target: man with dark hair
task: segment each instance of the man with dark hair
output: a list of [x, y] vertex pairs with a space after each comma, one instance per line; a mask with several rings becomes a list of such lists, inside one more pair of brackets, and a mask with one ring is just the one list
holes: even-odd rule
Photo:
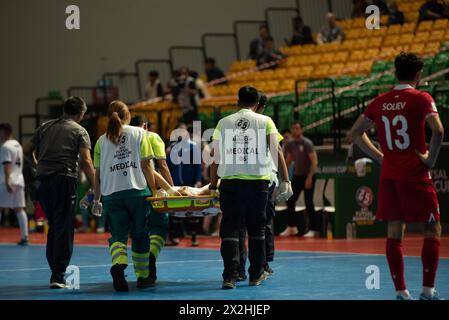
[[291, 189], [287, 171], [279, 146], [280, 135], [272, 119], [266, 116], [256, 113], [259, 101], [259, 92], [253, 87], [245, 86], [240, 89], [238, 95], [239, 111], [220, 120], [213, 134], [213, 156], [214, 161], [211, 165], [211, 182], [209, 187], [212, 191], [217, 190], [218, 177], [221, 177], [220, 190], [220, 204], [223, 215], [220, 228], [221, 250], [224, 265], [222, 289], [232, 289], [236, 287], [235, 283], [239, 275], [240, 256], [239, 243], [239, 232], [244, 224], [248, 233], [249, 282], [250, 286], [260, 285], [267, 277], [264, 268], [266, 262], [265, 239], [266, 207], [268, 199], [268, 189], [269, 183], [272, 178], [272, 163], [276, 164], [279, 159], [279, 170], [282, 181], [280, 185], [280, 198], [287, 199], [291, 194]]
[[310, 27], [305, 25], [303, 21], [302, 17], [295, 17], [293, 20], [293, 34], [291, 39], [288, 43], [288, 45], [292, 46], [296, 45], [315, 44], [315, 40], [313, 39], [312, 32]]
[[5, 209], [13, 209], [17, 217], [21, 233], [21, 239], [19, 245], [28, 245], [28, 218], [25, 209], [26, 205], [25, 200], [25, 183], [23, 173], [23, 168], [24, 160], [22, 147], [18, 141], [13, 138], [13, 133], [11, 125], [6, 123], [0, 124], [0, 210]]
[[[208, 82], [226, 77], [224, 73], [221, 69], [216, 66], [216, 62], [214, 58], [210, 57], [205, 60], [205, 68], [207, 79]], [[224, 81], [219, 84], [225, 84], [228, 82]]]
[[303, 237], [314, 237], [318, 235], [318, 223], [313, 200], [316, 179], [315, 174], [318, 164], [318, 158], [312, 141], [304, 137], [301, 125], [297, 120], [292, 125], [292, 133], [293, 141], [289, 142], [285, 147], [287, 168], [294, 162], [294, 175], [292, 180], [293, 196], [287, 201], [288, 213], [288, 225], [284, 232], [281, 233], [281, 236], [295, 236], [298, 232], [295, 212], [296, 202], [303, 191], [308, 221], [308, 229]]
[[[388, 222], [388, 233], [386, 245], [386, 255], [398, 300], [410, 300], [411, 296], [405, 285], [402, 245], [406, 223], [421, 223], [424, 228], [424, 241], [422, 251], [423, 277], [423, 287], [420, 300], [439, 300], [438, 294], [435, 290], [435, 279], [438, 266], [441, 230], [439, 206], [435, 187], [432, 181], [430, 170], [435, 164], [443, 140], [444, 130], [433, 98], [427, 93], [416, 89], [422, 73], [423, 61], [413, 53], [402, 53], [395, 58], [396, 76], [399, 82], [392, 91], [385, 93], [374, 100], [356, 122], [348, 135], [363, 151], [382, 164], [379, 186], [376, 219]], [[375, 147], [365, 132], [376, 125], [380, 145], [380, 149]], [[431, 128], [432, 138], [427, 149], [425, 130], [426, 123]]]
[[259, 35], [257, 39], [252, 40], [250, 44], [249, 59], [256, 60], [259, 58], [263, 51], [263, 43], [265, 39], [269, 36], [268, 27], [264, 24], [259, 26]]
[[[264, 39], [263, 44], [263, 50], [257, 60], [257, 65], [261, 65], [267, 63], [278, 61], [284, 58], [284, 55], [280, 52], [274, 47], [274, 39], [270, 36], [269, 36]], [[278, 65], [274, 65], [271, 69], [275, 69]]]
[[[264, 266], [264, 270], [269, 277], [274, 273], [273, 269], [268, 264], [274, 260], [275, 246], [274, 222], [275, 212], [275, 200], [273, 196], [274, 190], [279, 184], [278, 177], [278, 167], [272, 162], [272, 167], [270, 183], [268, 190], [268, 195], [266, 209], [265, 238], [266, 262]], [[245, 225], [243, 225], [240, 231], [239, 245], [240, 255], [239, 277], [238, 277], [237, 281], [242, 281], [246, 280], [246, 272], [245, 268], [247, 256], [247, 251], [245, 243], [247, 230]], [[266, 95], [260, 92], [258, 105], [254, 111], [257, 113], [263, 114], [268, 99]], [[283, 157], [283, 151], [278, 155]]]
[[47, 216], [49, 226], [46, 253], [48, 263], [52, 272], [50, 283], [50, 288], [65, 288], [64, 276], [66, 269], [69, 264], [73, 250], [75, 207], [77, 195], [78, 175], [78, 160], [81, 155], [81, 164], [92, 189], [94, 185], [94, 170], [90, 152], [91, 144], [88, 133], [79, 123], [83, 118], [87, 108], [85, 103], [80, 97], [69, 97], [64, 103], [62, 117], [45, 123], [37, 129], [27, 151], [34, 154], [37, 159], [37, 169], [36, 176], [39, 185], [37, 191], [40, 203]]
[[148, 73], [148, 81], [146, 87], [146, 99], [152, 99], [165, 96], [164, 95], [164, 90], [161, 82], [159, 78], [159, 72], [153, 70]]

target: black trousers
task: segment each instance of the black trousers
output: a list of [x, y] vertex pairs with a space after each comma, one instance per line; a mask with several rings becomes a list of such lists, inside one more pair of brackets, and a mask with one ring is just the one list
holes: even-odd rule
[[223, 279], [237, 279], [239, 274], [240, 258], [239, 240], [242, 224], [246, 227], [248, 234], [248, 256], [250, 264], [249, 271], [250, 280], [258, 279], [262, 275], [266, 261], [265, 243], [266, 208], [268, 196], [268, 181], [258, 180], [242, 180], [238, 179], [228, 180], [222, 179], [220, 186], [220, 204], [223, 215], [220, 227], [221, 247], [221, 254], [223, 259], [224, 265]]
[[313, 178], [312, 189], [305, 189], [305, 183], [307, 176], [294, 176], [292, 180], [292, 184], [293, 194], [291, 198], [287, 202], [288, 226], [293, 227], [298, 226], [295, 217], [295, 206], [296, 202], [300, 196], [301, 192], [304, 191], [304, 197], [309, 224], [309, 230], [318, 231], [318, 218], [315, 212], [315, 208], [313, 200], [316, 178], [314, 175]]
[[[275, 246], [274, 239], [275, 241], [274, 228], [275, 204], [273, 197], [273, 194], [275, 187], [274, 183], [268, 190], [268, 196], [266, 210], [265, 240], [266, 262], [272, 262], [274, 259]], [[245, 273], [246, 268], [247, 250], [245, 242], [247, 230], [245, 225], [243, 224], [240, 231], [239, 240], [240, 260], [239, 273]]]
[[52, 272], [56, 274], [64, 274], [68, 265], [69, 265], [73, 250], [75, 212], [77, 193], [77, 188], [78, 182], [76, 178], [59, 175], [39, 177], [38, 197], [47, 218], [49, 227], [47, 238], [46, 254], [48, 263]]

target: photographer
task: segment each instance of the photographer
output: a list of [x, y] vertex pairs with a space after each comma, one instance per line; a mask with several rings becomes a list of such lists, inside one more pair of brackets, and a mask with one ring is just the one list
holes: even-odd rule
[[190, 76], [190, 70], [186, 67], [181, 67], [176, 73], [175, 71], [174, 77], [170, 81], [168, 86], [173, 97], [173, 102], [179, 104], [182, 110], [183, 115], [180, 121], [189, 124], [196, 120], [197, 120], [197, 112], [199, 101], [198, 89], [196, 83], [195, 79]]

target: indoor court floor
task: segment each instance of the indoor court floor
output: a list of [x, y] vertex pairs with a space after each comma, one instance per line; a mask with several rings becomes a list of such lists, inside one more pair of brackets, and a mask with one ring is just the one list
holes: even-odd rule
[[[106, 245], [109, 234], [77, 234], [71, 264], [80, 267], [80, 289], [50, 290], [48, 284], [50, 275], [45, 257], [45, 236], [41, 234], [32, 234], [30, 239], [33, 244], [26, 247], [19, 247], [14, 243], [19, 237], [18, 229], [0, 229], [0, 300], [8, 299], [17, 300], [108, 300], [112, 299], [151, 300], [305, 300], [377, 300], [394, 299], [395, 293], [389, 274], [386, 260], [383, 254], [385, 239], [336, 240], [291, 238], [277, 238], [276, 243], [277, 250], [274, 262], [270, 264], [274, 270], [274, 275], [259, 287], [249, 287], [247, 282], [239, 282], [236, 290], [221, 290], [221, 281], [222, 263], [219, 250], [219, 238], [200, 237], [200, 247], [191, 248], [189, 239], [183, 239], [179, 247], [165, 247], [158, 260], [158, 281], [155, 287], [141, 290], [134, 287], [136, 281], [131, 263], [126, 272], [130, 290], [126, 293], [114, 293], [109, 273], [110, 257]], [[421, 287], [421, 237], [409, 234], [404, 242], [406, 277], [409, 289], [416, 298], [419, 294]], [[437, 277], [437, 288], [441, 297], [449, 299], [449, 237], [442, 239], [442, 256]], [[368, 275], [366, 271], [368, 266], [378, 266], [380, 273], [379, 289], [367, 289], [366, 282]]]

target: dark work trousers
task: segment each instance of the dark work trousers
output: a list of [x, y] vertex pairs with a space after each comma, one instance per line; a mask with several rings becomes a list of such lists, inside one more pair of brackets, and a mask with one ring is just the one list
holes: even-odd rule
[[315, 208], [313, 200], [316, 178], [314, 175], [313, 178], [312, 189], [305, 189], [305, 183], [307, 176], [297, 176], [295, 175], [292, 180], [292, 184], [293, 194], [291, 198], [287, 202], [288, 222], [288, 226], [293, 227], [297, 227], [297, 221], [295, 217], [295, 210], [296, 202], [300, 196], [301, 192], [304, 191], [304, 197], [309, 224], [309, 230], [318, 231], [317, 215], [315, 213]]
[[76, 178], [59, 175], [39, 177], [38, 197], [47, 218], [49, 228], [48, 230], [46, 252], [47, 260], [53, 274], [64, 274], [68, 265], [69, 265], [73, 250], [75, 212], [77, 193], [77, 188], [78, 182]]
[[[272, 262], [274, 258], [275, 245], [274, 240], [275, 240], [274, 229], [275, 204], [273, 197], [273, 193], [275, 188], [275, 183], [268, 189], [268, 199], [266, 209], [265, 241], [266, 262]], [[240, 262], [239, 273], [244, 275], [247, 256], [247, 249], [245, 243], [247, 230], [246, 229], [246, 225], [242, 224], [239, 237]]]
[[220, 227], [221, 247], [221, 253], [224, 264], [223, 280], [233, 279], [236, 280], [239, 274], [240, 259], [239, 240], [239, 236], [242, 225], [245, 224], [248, 234], [248, 256], [250, 264], [249, 271], [250, 280], [255, 280], [259, 278], [264, 271], [264, 266], [266, 262], [265, 245], [266, 208], [268, 196], [268, 181], [260, 180], [246, 180], [234, 179], [230, 180], [222, 179], [220, 186], [220, 204], [223, 215]]

